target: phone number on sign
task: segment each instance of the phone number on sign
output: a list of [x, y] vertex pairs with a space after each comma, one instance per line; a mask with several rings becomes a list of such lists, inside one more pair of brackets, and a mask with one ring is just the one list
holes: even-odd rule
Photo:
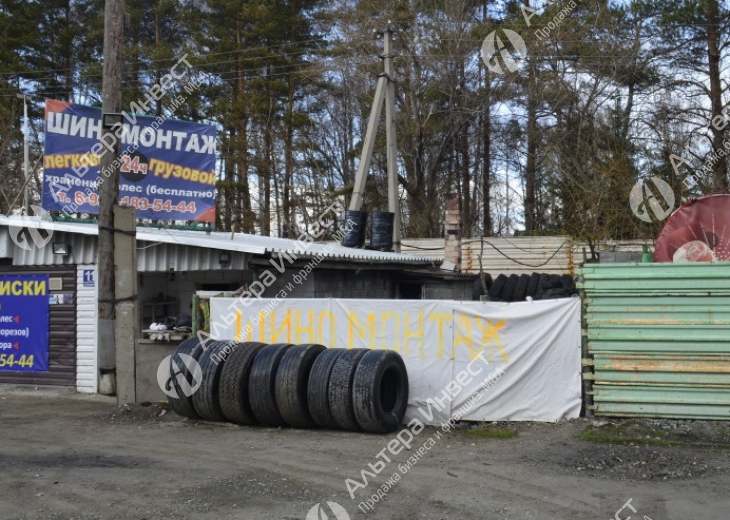
[[32, 368], [34, 364], [34, 355], [22, 355], [16, 360], [14, 354], [6, 355], [8, 354], [0, 354], [0, 367], [11, 367], [11, 368], [16, 366], [24, 368]]
[[[197, 211], [195, 201], [187, 203], [184, 201], [174, 204], [171, 200], [155, 199], [151, 201], [145, 197], [130, 197], [126, 196], [120, 199], [119, 204], [123, 206], [129, 206], [137, 208], [144, 211], [149, 210], [157, 212], [167, 212], [194, 213]], [[99, 199], [97, 194], [86, 195], [78, 191], [75, 195], [75, 204], [89, 204], [93, 206], [98, 206]]]

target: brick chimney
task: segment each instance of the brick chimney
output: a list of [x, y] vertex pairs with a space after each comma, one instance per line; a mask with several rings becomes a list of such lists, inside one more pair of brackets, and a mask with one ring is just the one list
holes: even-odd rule
[[445, 247], [445, 251], [444, 262], [440, 268], [455, 271], [461, 271], [462, 262], [461, 249], [461, 221], [460, 204], [458, 194], [447, 194], [445, 201], [446, 211], [444, 223]]

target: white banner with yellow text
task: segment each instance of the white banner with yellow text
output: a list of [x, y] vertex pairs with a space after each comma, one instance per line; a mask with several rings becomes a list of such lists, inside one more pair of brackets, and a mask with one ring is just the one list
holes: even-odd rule
[[279, 343], [318, 343], [331, 348], [356, 348], [387, 349], [399, 352], [405, 361], [409, 379], [409, 400], [406, 420], [415, 417], [429, 424], [443, 423], [450, 418], [479, 421], [553, 421], [578, 417], [581, 403], [581, 373], [580, 300], [576, 298], [542, 301], [510, 303], [465, 302], [430, 300], [281, 299], [257, 299], [213, 298], [211, 302], [211, 339]]

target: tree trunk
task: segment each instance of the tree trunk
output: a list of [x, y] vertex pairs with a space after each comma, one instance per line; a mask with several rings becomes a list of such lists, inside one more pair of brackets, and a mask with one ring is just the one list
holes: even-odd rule
[[[716, 117], [722, 117], [722, 91], [720, 71], [720, 52], [719, 48], [720, 32], [720, 16], [718, 0], [706, 0], [707, 10], [707, 36], [711, 111], [711, 122]], [[714, 191], [728, 191], [727, 166], [727, 157], [723, 154], [714, 165], [713, 180]], [[711, 125], [713, 136], [713, 151], [716, 155], [720, 150], [724, 150], [723, 143], [723, 130], [716, 128], [715, 125]]]
[[493, 224], [491, 216], [491, 98], [491, 90], [489, 69], [484, 66], [485, 103], [483, 113], [482, 129], [483, 133], [483, 150], [482, 195], [483, 210], [482, 223], [482, 232], [483, 236], [492, 236], [493, 232]]
[[271, 129], [268, 124], [263, 128], [264, 140], [264, 159], [262, 167], [262, 171], [259, 178], [259, 188], [262, 198], [260, 205], [260, 220], [261, 234], [265, 236], [270, 236], [271, 232], [271, 178], [273, 151], [273, 142]]
[[472, 220], [471, 207], [471, 184], [470, 163], [469, 156], [470, 152], [469, 147], [469, 133], [470, 125], [468, 122], [464, 124], [460, 133], [459, 144], [461, 158], [462, 182], [461, 180], [463, 194], [462, 219], [462, 234], [465, 236], [471, 236], [471, 224]]
[[223, 191], [223, 229], [227, 231], [232, 229], [233, 219], [234, 198], [235, 174], [235, 163], [233, 159], [235, 155], [234, 146], [236, 135], [235, 129], [231, 128], [228, 132], [228, 138], [224, 150], [226, 157], [224, 169], [225, 178]]
[[[461, 158], [462, 211], [462, 234], [465, 236], [470, 236], [472, 219], [471, 208], [471, 183], [469, 137], [470, 126], [469, 122], [465, 122], [462, 126], [458, 139], [459, 145], [459, 154]], [[462, 117], [467, 117], [465, 110], [467, 103], [466, 94], [467, 90], [465, 68], [463, 59], [459, 65], [459, 103], [462, 114]]]
[[291, 194], [290, 189], [292, 185], [293, 169], [293, 119], [294, 97], [295, 91], [293, 77], [290, 75], [288, 79], [288, 97], [285, 140], [285, 157], [282, 204], [283, 216], [283, 236], [286, 238], [293, 237], [295, 234], [290, 201]]
[[[155, 33], [156, 53], [159, 52], [159, 47], [162, 42], [161, 30], [160, 23], [161, 25], [159, 9], [155, 9]], [[160, 117], [162, 114], [162, 100], [164, 96], [162, 96], [156, 100], [156, 104], [155, 113], [156, 117]], [[155, 63], [155, 82], [157, 85], [160, 81], [161, 75], [158, 63]]]
[[[242, 219], [241, 230], [246, 233], [251, 233], [255, 232], [254, 219], [252, 214], [248, 178], [249, 171], [248, 150], [248, 119], [245, 114], [241, 113], [244, 109], [242, 106], [245, 95], [245, 86], [244, 69], [241, 56], [239, 56], [236, 63], [237, 71], [233, 110], [237, 125], [237, 140], [236, 161], [238, 180], [234, 193], [237, 200], [230, 203], [238, 203], [238, 218]], [[237, 49], [242, 51], [243, 40], [242, 36], [241, 23], [237, 21], [236, 28]]]
[[64, 50], [66, 55], [65, 58], [65, 67], [64, 88], [66, 100], [72, 101], [73, 89], [73, 48], [72, 39], [68, 35], [70, 31], [71, 21], [70, 22], [71, 10], [70, 0], [65, 3], [65, 31], [67, 35], [67, 39], [66, 47]]
[[525, 195], [524, 206], [525, 230], [528, 235], [532, 234], [536, 230], [535, 208], [536, 194], [536, 170], [537, 166], [536, 155], [538, 138], [537, 131], [537, 96], [536, 73], [536, 62], [533, 56], [531, 56], [528, 63], [529, 69], [528, 74], [527, 97], [527, 155], [525, 173]]
[[[493, 224], [491, 216], [491, 84], [490, 71], [480, 59], [480, 66], [484, 73], [484, 95], [485, 97], [482, 118], [483, 161], [482, 180], [482, 202], [483, 206], [482, 225], [482, 236], [492, 236]], [[489, 20], [487, 3], [485, 2], [482, 7], [482, 23], [487, 24]]]

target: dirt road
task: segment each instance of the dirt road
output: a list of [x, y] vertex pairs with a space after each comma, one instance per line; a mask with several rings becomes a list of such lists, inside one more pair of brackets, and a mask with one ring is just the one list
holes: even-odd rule
[[[318, 501], [338, 502], [353, 519], [474, 519], [487, 520], [556, 519], [605, 520], [616, 518], [616, 512], [631, 498], [632, 502], [617, 518], [664, 520], [718, 520], [730, 518], [730, 465], [727, 447], [643, 446], [600, 444], [578, 439], [578, 435], [593, 422], [581, 420], [558, 424], [518, 424], [516, 438], [487, 438], [466, 429], [444, 434], [365, 514], [357, 505], [371, 497], [437, 430], [427, 429], [418, 435], [411, 450], [401, 452], [366, 489], [357, 489], [355, 500], [350, 498], [344, 479], [356, 479], [393, 437], [341, 432], [241, 427], [185, 420], [155, 405], [119, 410], [111, 399], [42, 392], [0, 391], [0, 520], [149, 520], [166, 519], [224, 520], [273, 519], [304, 520]], [[338, 510], [325, 508], [328, 518], [334, 519]]]

